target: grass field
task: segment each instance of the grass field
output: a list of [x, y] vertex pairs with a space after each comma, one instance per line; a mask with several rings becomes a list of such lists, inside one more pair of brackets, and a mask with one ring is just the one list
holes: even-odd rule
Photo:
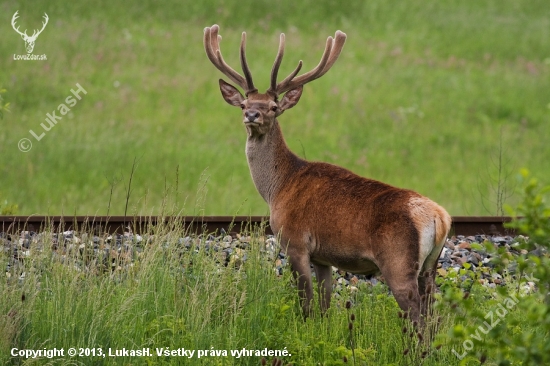
[[[19, 214], [107, 214], [122, 214], [125, 210], [128, 183], [134, 160], [138, 161], [133, 178], [128, 213], [159, 214], [167, 190], [185, 214], [267, 214], [267, 207], [253, 186], [244, 155], [245, 133], [238, 110], [229, 107], [222, 99], [216, 84], [221, 75], [207, 60], [202, 45], [202, 28], [219, 23], [223, 37], [222, 49], [228, 62], [237, 67], [240, 32], [247, 30], [249, 62], [260, 90], [266, 88], [280, 32], [287, 33], [287, 50], [280, 74], [289, 73], [300, 58], [307, 70], [318, 63], [326, 37], [341, 28], [349, 37], [340, 59], [328, 74], [306, 87], [299, 105], [279, 118], [288, 144], [300, 156], [341, 165], [365, 176], [419, 191], [442, 204], [453, 215], [496, 214], [501, 200], [514, 203], [514, 197], [497, 199], [498, 181], [512, 193], [515, 173], [523, 166], [549, 181], [550, 97], [550, 16], [546, 1], [412, 1], [393, 3], [377, 0], [340, 5], [336, 2], [257, 2], [251, 7], [236, 1], [141, 2], [130, 6], [121, 2], [5, 1], [1, 3], [0, 86], [7, 89], [4, 98], [12, 105], [0, 123], [0, 198], [19, 205]], [[14, 61], [14, 55], [26, 54], [22, 39], [11, 29], [10, 18], [19, 10], [18, 26], [30, 29], [39, 28], [45, 11], [50, 21], [35, 43], [34, 55], [47, 54], [47, 61]], [[87, 92], [48, 133], [40, 125], [77, 87], [77, 82]], [[30, 152], [20, 152], [17, 143], [27, 137], [33, 144]], [[29, 131], [45, 135], [38, 141]]]
[[444, 260], [435, 280], [439, 288], [433, 310], [426, 319], [427, 327], [415, 334], [409, 321], [403, 318], [394, 298], [380, 276], [376, 281], [348, 277], [349, 283], [343, 281], [342, 273], [333, 272], [333, 291], [330, 310], [322, 317], [315, 295], [312, 315], [304, 320], [287, 257], [278, 255], [280, 250], [276, 238], [265, 238], [264, 227], [240, 228], [240, 234], [233, 237], [218, 233], [196, 235], [183, 230], [177, 220], [142, 228], [142, 235], [117, 236], [85, 230], [57, 234], [51, 226], [31, 237], [14, 233], [0, 236], [0, 364], [5, 365], [300, 365], [384, 365], [388, 366], [447, 365], [545, 365], [549, 363], [550, 302], [549, 221], [548, 195], [550, 188], [523, 171], [521, 201], [515, 212], [524, 219], [514, 221], [514, 227], [523, 231], [530, 239], [520, 236], [506, 244], [495, 245], [490, 240], [471, 244], [471, 249], [491, 260], [473, 264], [456, 261], [445, 270]]
[[[19, 263], [13, 264], [8, 255], [0, 254], [0, 267], [5, 268], [12, 263], [0, 285], [0, 360], [2, 364], [25, 365], [158, 365], [170, 364], [215, 365], [260, 365], [261, 357], [254, 353], [268, 350], [288, 353], [278, 357], [287, 365], [344, 365], [344, 356], [350, 365], [420, 365], [422, 351], [430, 350], [423, 365], [478, 365], [480, 348], [464, 353], [462, 344], [437, 336], [441, 349], [417, 345], [416, 336], [409, 335], [410, 323], [398, 318], [399, 307], [384, 284], [372, 286], [362, 283], [355, 292], [347, 286], [333, 295], [332, 305], [325, 318], [318, 311], [304, 322], [289, 268], [285, 267], [282, 276], [275, 276], [275, 262], [260, 249], [265, 242], [256, 231], [242, 235], [252, 234], [246, 260], [239, 265], [219, 265], [216, 253], [205, 250], [204, 241], [195, 238], [189, 251], [177, 239], [187, 234], [168, 226], [154, 228], [154, 239], [140, 243], [142, 251], [108, 257], [106, 268], [100, 256], [87, 256], [93, 249], [76, 250], [78, 243], [51, 251], [53, 242], [46, 240], [42, 249], [35, 243]], [[470, 297], [475, 300], [477, 309], [484, 315], [496, 308], [496, 292], [479, 285], [472, 288]], [[456, 310], [443, 306], [436, 311], [436, 317], [441, 317], [438, 333], [444, 336], [455, 324]], [[64, 355], [26, 359], [19, 354], [19, 350], [49, 350], [64, 349]], [[463, 280], [438, 278], [442, 288], [462, 286]], [[518, 308], [512, 308], [506, 315], [506, 322], [512, 322], [524, 316]], [[151, 350], [147, 357], [121, 354], [125, 350]], [[183, 348], [195, 354], [165, 356], [164, 350], [176, 351]], [[529, 325], [520, 325], [513, 331], [527, 333], [532, 330]], [[85, 234], [79, 233], [85, 248], [92, 248]], [[466, 322], [477, 327], [483, 321], [474, 317]], [[77, 356], [67, 357], [70, 347], [77, 350]], [[351, 332], [349, 325], [352, 314], [355, 318]], [[270, 365], [275, 356], [265, 356]], [[409, 326], [406, 335], [402, 330], [404, 326]], [[346, 301], [351, 301], [351, 307], [347, 310]], [[110, 263], [116, 263], [111, 272]], [[509, 282], [510, 289], [517, 285]], [[496, 355], [488, 352], [489, 359]], [[408, 348], [410, 354], [402, 356]], [[101, 248], [107, 245], [102, 239]]]

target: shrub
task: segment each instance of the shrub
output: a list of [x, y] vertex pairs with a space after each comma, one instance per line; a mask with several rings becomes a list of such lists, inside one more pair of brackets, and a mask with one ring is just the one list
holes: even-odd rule
[[3, 113], [5, 112], [9, 112], [9, 108], [10, 102], [4, 103], [4, 100], [2, 96], [6, 91], [6, 89], [4, 89], [0, 88], [0, 119], [3, 119]]
[[17, 213], [18, 205], [14, 204], [10, 204], [6, 199], [2, 200], [1, 194], [0, 196], [0, 215], [12, 215]]
[[453, 353], [462, 360], [461, 365], [472, 361], [484, 363], [487, 358], [493, 359], [499, 365], [509, 365], [513, 364], [532, 365], [550, 364], [550, 301], [550, 207], [546, 204], [550, 186], [542, 186], [537, 179], [531, 177], [527, 170], [522, 170], [520, 177], [522, 201], [515, 209], [508, 207], [508, 211], [514, 220], [507, 226], [526, 236], [518, 236], [516, 243], [512, 244], [512, 249], [519, 254], [513, 258], [505, 248], [496, 249], [491, 242], [486, 242], [482, 248], [492, 253], [492, 261], [497, 271], [509, 279], [508, 284], [497, 288], [486, 301], [490, 311], [484, 314], [478, 305], [481, 297], [487, 297], [486, 290], [483, 292], [471, 290], [476, 296], [455, 288], [450, 288], [444, 293], [442, 303], [456, 308], [457, 312], [456, 323], [443, 338], [443, 343], [449, 339], [454, 345], [458, 340], [462, 345], [459, 350], [453, 347]]

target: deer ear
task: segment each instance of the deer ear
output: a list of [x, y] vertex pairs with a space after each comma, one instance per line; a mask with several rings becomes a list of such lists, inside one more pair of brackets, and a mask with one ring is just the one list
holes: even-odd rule
[[302, 95], [303, 87], [302, 85], [288, 91], [284, 96], [279, 105], [279, 109], [280, 108], [282, 112], [293, 107], [297, 104], [300, 99], [301, 95]]
[[242, 102], [245, 98], [243, 96], [235, 87], [220, 79], [219, 82], [220, 90], [225, 101], [229, 104], [233, 106], [240, 106]]

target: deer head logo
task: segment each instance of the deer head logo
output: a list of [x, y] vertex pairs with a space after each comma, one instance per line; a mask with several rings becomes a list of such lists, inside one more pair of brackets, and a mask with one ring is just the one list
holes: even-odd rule
[[32, 53], [35, 43], [37, 37], [44, 29], [47, 24], [49, 19], [47, 14], [45, 13], [44, 17], [45, 21], [43, 23], [42, 29], [38, 30], [34, 30], [33, 34], [29, 37], [26, 33], [27, 29], [23, 32], [19, 31], [19, 27], [16, 28], [16, 20], [18, 17], [18, 10], [13, 16], [11, 23], [14, 30], [19, 34], [20, 34], [25, 43], [25, 47], [28, 53]]

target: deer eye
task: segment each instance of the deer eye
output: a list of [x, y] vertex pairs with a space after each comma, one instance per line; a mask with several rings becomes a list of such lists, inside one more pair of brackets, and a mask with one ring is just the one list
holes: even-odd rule
[[277, 112], [278, 106], [273, 106], [272, 105], [271, 110], [275, 112], [276, 110]]
[[245, 109], [245, 105], [243, 104], [240, 105], [240, 106], [243, 111]]

